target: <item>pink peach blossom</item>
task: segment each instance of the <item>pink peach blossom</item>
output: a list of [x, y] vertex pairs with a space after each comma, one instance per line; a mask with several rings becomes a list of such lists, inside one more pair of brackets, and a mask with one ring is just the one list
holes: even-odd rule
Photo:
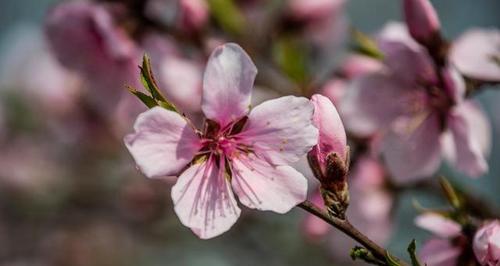
[[[390, 34], [384, 33], [391, 38], [380, 37], [378, 43], [384, 54], [385, 67], [376, 72], [354, 79], [340, 106], [346, 122], [346, 127], [358, 135], [366, 136], [379, 132], [383, 132], [381, 149], [389, 170], [396, 182], [406, 182], [432, 175], [439, 167], [443, 153], [459, 170], [472, 177], [480, 176], [489, 169], [486, 161], [487, 151], [482, 146], [482, 139], [490, 139], [490, 127], [481, 109], [473, 101], [464, 99], [465, 84], [462, 78], [452, 66], [442, 70], [443, 84], [439, 84], [433, 63], [426, 51], [413, 41], [406, 42], [405, 33], [398, 33], [398, 29], [393, 27]], [[452, 135], [452, 141], [444, 141], [446, 135]]]
[[202, 110], [206, 117], [206, 126], [203, 132], [193, 129], [183, 116], [158, 106], [139, 115], [135, 124], [135, 133], [125, 136], [125, 143], [141, 171], [148, 177], [155, 177], [167, 175], [181, 175], [172, 189], [172, 196], [175, 206], [175, 211], [182, 223], [203, 239], [215, 237], [230, 229], [240, 215], [240, 209], [237, 204], [234, 193], [238, 196], [240, 203], [250, 208], [285, 213], [306, 198], [307, 184], [304, 176], [287, 164], [300, 160], [317, 142], [318, 132], [312, 123], [313, 106], [307, 99], [293, 96], [282, 97], [262, 103], [249, 112], [250, 97], [257, 70], [248, 55], [237, 44], [226, 44], [215, 49], [208, 61], [203, 80]]
[[457, 67], [460, 72], [472, 78], [487, 81], [500, 81], [500, 31], [495, 29], [470, 29], [464, 33], [457, 39], [452, 44], [450, 55], [451, 62]]
[[456, 265], [458, 259], [462, 252], [462, 247], [456, 245], [451, 241], [453, 238], [461, 236], [461, 226], [453, 220], [444, 217], [438, 214], [432, 213], [426, 213], [417, 217], [415, 221], [418, 226], [433, 233], [436, 236], [425, 242], [419, 252], [419, 256], [422, 262], [430, 266], [451, 266]]
[[495, 220], [487, 223], [480, 228], [476, 233], [474, 237], [473, 244], [473, 248], [475, 255], [477, 259], [481, 265], [490, 266], [498, 266], [500, 263], [500, 220]]
[[91, 88], [89, 95], [94, 105], [104, 111], [109, 111], [114, 105], [125, 90], [125, 85], [137, 85], [136, 73], [141, 53], [134, 43], [127, 35], [125, 31], [116, 24], [110, 10], [100, 4], [82, 1], [66, 2], [57, 5], [48, 13], [45, 23], [45, 31], [53, 52], [62, 65], [71, 70], [75, 71], [84, 77], [87, 87]]

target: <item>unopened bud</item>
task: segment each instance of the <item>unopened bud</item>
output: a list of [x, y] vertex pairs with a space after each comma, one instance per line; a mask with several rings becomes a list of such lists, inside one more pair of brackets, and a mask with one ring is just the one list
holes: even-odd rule
[[434, 8], [429, 0], [404, 0], [404, 12], [407, 26], [411, 36], [417, 41], [427, 47], [438, 36], [440, 28], [440, 22], [437, 14]]
[[319, 95], [314, 95], [311, 100], [314, 106], [314, 124], [319, 130], [318, 144], [308, 153], [308, 160], [314, 174], [321, 184], [321, 193], [330, 214], [340, 218], [345, 218], [345, 214], [349, 201], [349, 195], [347, 181], [347, 176], [349, 165], [349, 156], [348, 147], [346, 144], [346, 136], [344, 128], [339, 116], [332, 102], [326, 97]]

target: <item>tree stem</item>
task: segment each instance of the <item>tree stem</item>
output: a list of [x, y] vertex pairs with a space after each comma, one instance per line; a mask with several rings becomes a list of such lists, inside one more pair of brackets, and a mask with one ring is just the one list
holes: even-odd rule
[[[298, 206], [308, 212], [321, 219], [344, 233], [362, 245], [371, 252], [374, 256], [382, 261], [386, 261], [386, 255], [388, 252], [383, 248], [371, 240], [356, 228], [346, 219], [340, 219], [329, 215], [329, 214], [313, 204], [313, 203], [307, 200], [298, 205]], [[408, 265], [399, 259], [392, 257], [402, 266]]]

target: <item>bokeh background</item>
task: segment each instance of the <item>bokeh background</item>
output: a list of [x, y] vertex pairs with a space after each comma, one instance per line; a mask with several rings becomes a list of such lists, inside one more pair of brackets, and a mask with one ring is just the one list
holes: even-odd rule
[[[200, 240], [179, 222], [173, 211], [169, 193], [171, 181], [148, 180], [135, 170], [132, 160], [119, 138], [103, 138], [101, 134], [113, 134], [104, 130], [87, 132], [97, 117], [77, 114], [68, 119], [64, 111], [54, 116], [43, 106], [47, 104], [37, 91], [28, 96], [15, 86], [28, 86], [44, 89], [44, 77], [50, 78], [50, 74], [34, 75], [39, 71], [43, 73], [44, 69], [25, 71], [29, 64], [20, 67], [12, 65], [16, 58], [31, 51], [39, 38], [30, 36], [40, 35], [47, 10], [58, 1], [49, 0], [1, 0], [0, 5], [0, 104], [3, 120], [0, 130], [0, 265], [90, 265], [94, 266], [107, 265], [201, 265], [205, 266], [248, 265], [347, 265], [347, 254], [341, 259], [333, 249], [345, 250], [350, 243], [341, 238], [334, 241], [309, 241], [301, 230], [305, 213], [297, 209], [285, 215], [244, 210], [244, 215], [231, 230], [218, 238], [206, 241]], [[477, 180], [468, 179], [444, 166], [441, 171], [467, 191], [495, 205], [500, 205], [500, 92], [493, 89], [483, 92], [478, 96], [488, 113], [493, 125], [493, 142], [489, 173]], [[434, 4], [440, 16], [444, 34], [453, 39], [466, 29], [473, 27], [500, 27], [500, 0], [433, 0]], [[394, 207], [394, 229], [386, 246], [397, 255], [404, 255], [408, 243], [415, 237], [420, 244], [429, 235], [414, 226], [413, 219], [417, 213], [411, 202], [416, 199], [425, 206], [442, 206], [445, 202], [435, 193], [428, 193], [415, 189], [399, 194], [397, 203]], [[351, 25], [367, 33], [376, 31], [389, 21], [402, 19], [400, 0], [349, 0], [345, 12]], [[60, 85], [62, 90], [71, 81], [64, 81]]]

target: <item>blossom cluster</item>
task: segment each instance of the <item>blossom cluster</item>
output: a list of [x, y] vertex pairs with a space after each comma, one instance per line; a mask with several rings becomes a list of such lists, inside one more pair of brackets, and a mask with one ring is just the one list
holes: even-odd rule
[[[438, 209], [416, 206], [415, 225], [433, 234], [409, 256], [414, 265], [500, 265], [500, 220], [494, 204], [486, 206], [466, 189], [440, 176], [459, 175], [484, 180], [492, 166], [489, 161], [495, 135], [495, 123], [476, 96], [484, 89], [500, 84], [500, 30], [492, 28], [470, 28], [451, 41], [445, 36], [438, 13], [429, 0], [401, 0], [402, 22], [391, 21], [374, 33], [364, 33], [348, 24], [347, 0], [295, 0], [279, 1], [185, 0], [103, 1], [79, 0], [59, 2], [48, 10], [41, 29], [20, 28], [11, 49], [0, 62], [0, 86], [8, 97], [21, 97], [21, 105], [12, 100], [0, 100], [0, 145], [6, 156], [0, 162], [0, 186], [9, 198], [27, 194], [33, 204], [41, 194], [48, 198], [52, 190], [62, 191], [52, 195], [49, 213], [71, 212], [78, 208], [103, 213], [110, 205], [128, 225], [110, 226], [106, 223], [92, 223], [89, 230], [126, 231], [129, 225], [152, 228], [173, 217], [201, 239], [212, 239], [230, 231], [238, 231], [237, 220], [260, 215], [243, 208], [284, 214], [310, 203], [318, 208], [304, 216], [300, 227], [288, 230], [299, 233], [308, 247], [331, 243], [334, 261], [349, 264], [348, 252], [356, 244], [329, 226], [336, 223], [347, 224], [363, 233], [360, 244], [365, 255], [351, 251], [351, 257], [380, 265], [391, 265], [391, 253], [378, 254], [371, 242], [385, 246], [397, 231], [396, 209], [406, 191], [424, 188], [429, 193], [437, 191], [446, 199], [447, 207]], [[23, 160], [30, 161], [29, 166], [20, 165]], [[174, 213], [163, 213], [171, 207]]]

